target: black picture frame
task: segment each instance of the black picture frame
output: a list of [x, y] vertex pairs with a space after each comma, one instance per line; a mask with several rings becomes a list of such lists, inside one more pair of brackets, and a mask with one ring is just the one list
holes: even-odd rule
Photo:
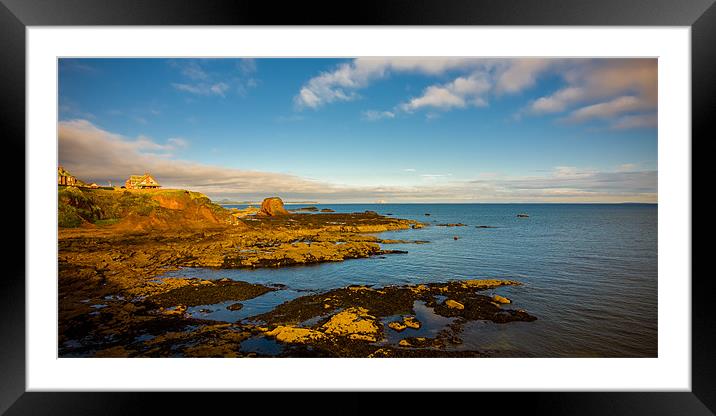
[[[235, 1], [99, 0], [0, 0], [0, 121], [7, 164], [11, 162], [13, 172], [25, 171], [25, 131], [25, 46], [27, 26], [137, 25], [452, 25], [687, 26], [691, 28], [692, 66], [692, 137], [683, 139], [693, 141], [693, 137], [708, 135], [716, 106], [716, 8], [713, 0], [513, 0], [491, 1], [459, 0], [410, 0], [360, 1], [353, 7], [336, 2], [315, 1], [307, 2]], [[0, 413], [44, 415], [142, 414], [153, 404], [161, 403], [165, 412], [178, 407], [185, 413], [193, 407], [201, 408], [208, 401], [214, 406], [220, 402], [238, 404], [236, 395], [214, 395], [210, 398], [180, 393], [58, 393], [25, 391], [25, 265], [17, 260], [25, 255], [25, 230], [18, 221], [10, 221], [12, 241], [5, 251], [6, 271], [0, 283]], [[713, 287], [711, 275], [701, 275], [691, 280], [692, 296], [692, 388], [689, 392], [492, 393], [490, 397], [480, 397], [480, 411], [499, 409], [507, 403], [512, 407], [518, 401], [529, 404], [531, 412], [590, 415], [621, 414], [650, 414], [708, 415], [716, 413], [716, 364], [712, 350], [714, 309], [709, 298]], [[270, 400], [273, 410], [294, 406], [290, 401]], [[7, 214], [17, 218], [19, 210], [15, 201]], [[13, 175], [13, 182], [16, 187], [20, 177]]]

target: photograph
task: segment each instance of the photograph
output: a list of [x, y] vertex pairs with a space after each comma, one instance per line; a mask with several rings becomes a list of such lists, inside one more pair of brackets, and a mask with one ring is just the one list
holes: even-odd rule
[[434, 56], [260, 57], [58, 57], [57, 62], [57, 357], [62, 358], [128, 357], [316, 358], [658, 358], [658, 58]]

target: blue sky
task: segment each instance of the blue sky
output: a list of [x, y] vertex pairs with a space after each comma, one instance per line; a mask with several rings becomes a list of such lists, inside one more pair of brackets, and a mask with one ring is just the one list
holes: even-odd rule
[[542, 59], [362, 58], [358, 59], [60, 59], [59, 64], [59, 162], [82, 179], [102, 183], [123, 181], [128, 175], [150, 171], [166, 186], [199, 190], [216, 199], [257, 199], [271, 195], [328, 202], [657, 202], [656, 59]]

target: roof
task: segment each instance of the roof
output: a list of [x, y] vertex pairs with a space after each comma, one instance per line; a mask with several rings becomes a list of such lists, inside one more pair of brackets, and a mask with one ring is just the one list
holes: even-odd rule
[[73, 175], [71, 174], [65, 169], [61, 166], [59, 166], [58, 169], [58, 175], [65, 177], [72, 177]]
[[134, 185], [140, 184], [144, 182], [146, 182], [149, 184], [154, 184], [158, 185], [158, 181], [156, 181], [150, 174], [147, 174], [143, 175], [130, 175], [128, 182], [129, 182]]

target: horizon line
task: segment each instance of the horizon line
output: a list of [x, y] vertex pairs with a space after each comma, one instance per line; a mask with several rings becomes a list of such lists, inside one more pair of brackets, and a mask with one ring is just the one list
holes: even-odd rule
[[[589, 205], [599, 204], [602, 205], [658, 205], [658, 202], [632, 202], [628, 201], [622, 202], [550, 202], [539, 201], [527, 202], [522, 201], [506, 202], [419, 202], [385, 202], [383, 203], [371, 201], [369, 202], [284, 202], [284, 205], [405, 205], [409, 204], [416, 205], [441, 204], [451, 205], [486, 204], [565, 204], [578, 205], [576, 204]], [[240, 202], [224, 202], [211, 200], [218, 205], [252, 205], [261, 204], [261, 201], [256, 201], [248, 202], [244, 201]]]

